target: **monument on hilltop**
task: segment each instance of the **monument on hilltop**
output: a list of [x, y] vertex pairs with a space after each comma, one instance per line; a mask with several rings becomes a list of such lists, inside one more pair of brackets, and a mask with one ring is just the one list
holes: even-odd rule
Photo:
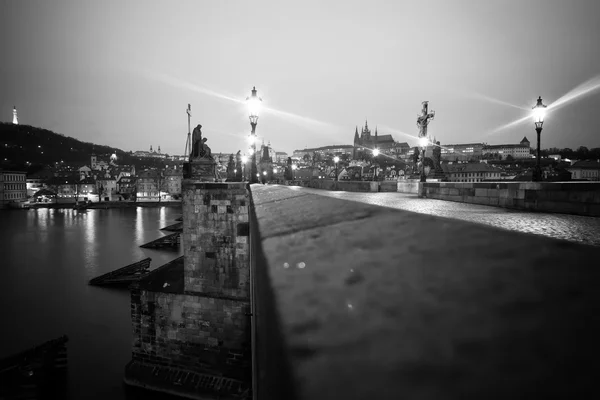
[[13, 124], [17, 125], [19, 124], [18, 119], [16, 106], [14, 106], [13, 109]]

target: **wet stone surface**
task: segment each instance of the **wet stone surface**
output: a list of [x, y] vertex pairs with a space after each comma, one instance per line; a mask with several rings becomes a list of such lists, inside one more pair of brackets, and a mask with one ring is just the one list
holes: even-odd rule
[[462, 203], [441, 200], [418, 198], [415, 194], [395, 193], [365, 193], [330, 191], [307, 188], [300, 188], [300, 192], [315, 194], [334, 198], [399, 209], [418, 213], [450, 218], [492, 226], [509, 230], [528, 233], [597, 246], [600, 246], [600, 218], [561, 214], [525, 212], [490, 206]]
[[[321, 399], [485, 399], [540, 398], [593, 398], [586, 393], [600, 395], [592, 365], [599, 350], [597, 340], [600, 330], [591, 321], [598, 315], [600, 272], [594, 261], [600, 257], [600, 247], [579, 244], [573, 237], [595, 237], [596, 219], [563, 215], [513, 213], [509, 210], [424, 199], [393, 193], [340, 193], [297, 188], [321, 200], [306, 196], [304, 201], [274, 201], [264, 208], [269, 190], [281, 190], [277, 198], [291, 198], [292, 190], [261, 186], [252, 190], [264, 259], [257, 263], [257, 295], [277, 309], [257, 332], [279, 348], [275, 370], [289, 369], [292, 380], [288, 395], [272, 398]], [[568, 242], [543, 232], [579, 232], [574, 226], [578, 225], [585, 234], [570, 234]], [[541, 235], [530, 235], [522, 227], [537, 220]], [[490, 218], [511, 220], [514, 228], [503, 229]], [[286, 216], [287, 230], [282, 230], [272, 216]], [[337, 218], [341, 209], [349, 215], [345, 221]], [[555, 225], [543, 224], [549, 218]]]

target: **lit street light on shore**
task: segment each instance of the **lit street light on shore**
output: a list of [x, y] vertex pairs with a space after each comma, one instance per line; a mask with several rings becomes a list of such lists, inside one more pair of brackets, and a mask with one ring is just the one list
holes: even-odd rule
[[339, 180], [338, 179], [338, 163], [340, 160], [341, 159], [337, 156], [336, 155], [333, 159], [333, 160], [335, 164], [335, 181]]
[[541, 148], [541, 133], [547, 106], [543, 104], [541, 96], [537, 100], [537, 104], [533, 108], [533, 115], [535, 127], [537, 134], [537, 155], [536, 166], [533, 178], [534, 181], [541, 181], [542, 179], [541, 168], [540, 164]]
[[243, 181], [247, 180], [246, 179], [246, 164], [248, 160], [248, 157], [245, 155], [244, 154], [241, 158], [242, 164], [243, 177]]
[[372, 153], [373, 153], [373, 181], [377, 180], [376, 179], [377, 165], [376, 167], [375, 159], [379, 154], [379, 150], [376, 148], [375, 148]]
[[295, 176], [293, 175], [295, 175], [294, 171], [297, 169], [297, 165], [295, 164], [293, 164], [292, 167], [292, 180], [295, 180]]

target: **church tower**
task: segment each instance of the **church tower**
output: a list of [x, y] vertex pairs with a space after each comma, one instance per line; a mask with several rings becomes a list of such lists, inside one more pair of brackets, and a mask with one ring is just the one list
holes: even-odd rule
[[[370, 141], [371, 139], [371, 132], [368, 127], [368, 123], [366, 119], [365, 123], [365, 127], [362, 129], [361, 136], [361, 140], [365, 141]], [[363, 143], [364, 145], [364, 142]]]
[[18, 121], [18, 119], [16, 107], [15, 105], [13, 108], [13, 124], [17, 125], [19, 124]]
[[356, 125], [355, 132], [353, 146], [353, 151], [352, 158], [355, 159], [356, 159], [357, 150], [357, 146], [360, 146], [361, 142], [361, 141], [358, 134], [358, 129]]

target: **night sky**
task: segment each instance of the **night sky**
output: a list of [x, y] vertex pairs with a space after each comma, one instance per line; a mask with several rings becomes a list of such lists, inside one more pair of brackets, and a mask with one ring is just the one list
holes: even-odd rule
[[135, 151], [160, 146], [163, 152], [180, 155], [184, 151], [187, 132], [186, 104], [192, 103], [192, 127], [200, 122], [213, 152], [246, 151], [250, 126], [243, 101], [255, 85], [265, 107], [258, 122], [257, 134], [279, 152], [333, 144], [351, 144], [356, 125], [378, 126], [378, 134], [392, 134], [396, 139], [416, 146], [416, 118], [424, 99], [437, 114], [428, 131], [444, 144], [478, 142], [493, 144], [517, 143], [526, 135], [535, 147], [535, 129], [530, 117], [503, 130], [498, 128], [529, 115], [540, 94], [547, 105], [559, 105], [549, 111], [542, 135], [542, 147], [600, 147], [597, 115], [600, 108], [600, 0], [507, 0], [355, 1], [347, 0], [259, 1], [98, 1], [15, 1], [1, 0], [0, 17], [0, 121], [11, 122], [13, 105], [17, 106], [21, 123], [46, 128], [78, 139]]

